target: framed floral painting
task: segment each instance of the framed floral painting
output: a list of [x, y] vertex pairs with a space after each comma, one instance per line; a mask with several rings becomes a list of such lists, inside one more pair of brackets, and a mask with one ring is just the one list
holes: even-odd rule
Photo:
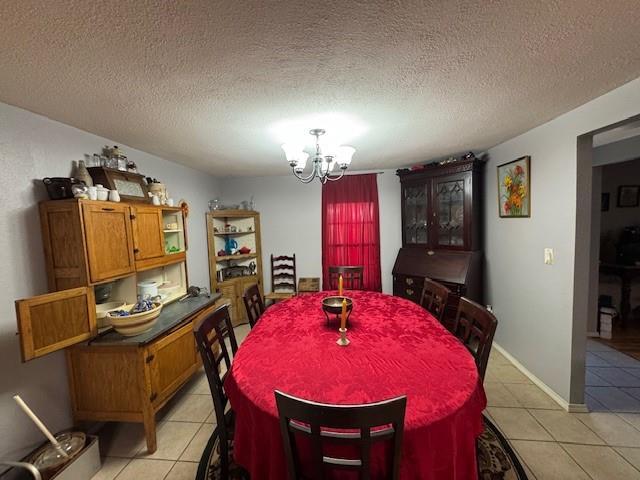
[[525, 156], [497, 167], [498, 183], [498, 195], [499, 213], [500, 217], [514, 218], [523, 217], [530, 217], [530, 156]]

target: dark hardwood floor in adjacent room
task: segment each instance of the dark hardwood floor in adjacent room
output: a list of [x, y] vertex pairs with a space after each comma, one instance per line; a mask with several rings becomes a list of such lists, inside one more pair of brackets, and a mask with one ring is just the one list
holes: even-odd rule
[[612, 339], [594, 338], [597, 341], [609, 346], [634, 358], [640, 361], [640, 318], [631, 316], [628, 321], [626, 326], [623, 329], [619, 324], [615, 324], [613, 328]]

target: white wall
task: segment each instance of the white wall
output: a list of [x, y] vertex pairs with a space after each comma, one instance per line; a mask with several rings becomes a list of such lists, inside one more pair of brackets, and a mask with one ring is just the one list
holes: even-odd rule
[[[591, 157], [586, 164], [577, 153], [577, 136], [640, 113], [640, 78], [631, 82], [549, 122], [489, 150], [485, 188], [487, 199], [485, 203], [486, 287], [486, 301], [494, 306], [499, 322], [495, 340], [567, 402], [581, 403], [583, 399], [584, 377], [584, 351], [586, 328], [588, 284], [588, 262], [590, 241]], [[498, 217], [496, 203], [497, 189], [495, 167], [524, 155], [531, 155], [531, 219], [502, 219]], [[555, 264], [550, 266], [543, 264], [543, 247], [552, 247], [555, 252]]]
[[[233, 178], [221, 180], [222, 196], [222, 203], [232, 204], [249, 199], [253, 194], [256, 204], [256, 209], [261, 213], [261, 221], [264, 279], [265, 292], [271, 292], [270, 265], [270, 254], [296, 254], [297, 270], [298, 277], [322, 277], [321, 202], [321, 184], [317, 181], [304, 185], [290, 174], [289, 176], [279, 177]], [[392, 293], [392, 282], [391, 271], [398, 251], [401, 245], [400, 190], [399, 179], [391, 169], [377, 176], [380, 212], [381, 258], [382, 286], [384, 292]]]
[[[103, 145], [117, 143], [5, 104], [0, 104], [0, 165], [1, 169], [0, 202], [2, 209], [0, 213], [0, 264], [3, 272], [0, 276], [0, 442], [0, 458], [18, 458], [29, 449], [42, 441], [40, 434], [18, 409], [11, 397], [15, 393], [20, 393], [23, 397], [54, 431], [71, 426], [70, 410], [64, 357], [62, 353], [56, 353], [25, 364], [20, 363], [20, 357], [13, 300], [47, 292], [47, 286], [37, 206], [38, 201], [46, 199], [46, 193], [40, 179], [46, 176], [69, 176], [72, 160], [82, 159], [84, 153], [96, 153]], [[188, 221], [189, 246], [188, 263], [190, 282], [200, 285], [208, 285], [208, 267], [204, 213], [209, 199], [216, 196], [218, 189], [217, 180], [207, 174], [190, 169], [149, 154], [124, 147], [124, 151], [136, 162], [141, 172], [164, 180], [170, 193], [177, 200], [184, 197], [190, 204], [190, 215]]]

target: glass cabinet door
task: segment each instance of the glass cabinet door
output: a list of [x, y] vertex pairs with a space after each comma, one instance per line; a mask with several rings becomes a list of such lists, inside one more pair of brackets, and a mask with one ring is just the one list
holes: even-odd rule
[[423, 184], [418, 186], [407, 186], [404, 190], [404, 232], [406, 244], [427, 244], [428, 237], [427, 232], [428, 208], [426, 188]]
[[465, 185], [465, 178], [452, 179], [449, 176], [449, 180], [435, 181], [434, 186], [435, 202], [437, 218], [436, 225], [436, 241], [437, 245], [441, 246], [464, 247], [464, 223], [465, 213], [464, 209]]

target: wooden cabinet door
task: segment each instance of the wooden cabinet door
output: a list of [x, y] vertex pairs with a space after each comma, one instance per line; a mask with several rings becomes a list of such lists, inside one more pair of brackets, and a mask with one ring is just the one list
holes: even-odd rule
[[134, 244], [134, 254], [136, 260], [142, 260], [164, 256], [165, 252], [164, 244], [162, 211], [158, 208], [141, 206], [131, 207], [132, 213], [132, 228]]
[[80, 287], [15, 301], [23, 362], [39, 357], [92, 338], [97, 335], [95, 300], [93, 287]]
[[105, 202], [103, 206], [97, 203], [83, 204], [83, 213], [86, 243], [89, 265], [90, 278], [92, 283], [96, 283], [106, 280], [119, 277], [134, 272], [135, 268], [130, 212], [129, 205]]
[[192, 330], [192, 321], [188, 323], [148, 347], [146, 361], [149, 365], [151, 382], [151, 402], [155, 405], [161, 404], [177, 390], [199, 367], [199, 359]]

